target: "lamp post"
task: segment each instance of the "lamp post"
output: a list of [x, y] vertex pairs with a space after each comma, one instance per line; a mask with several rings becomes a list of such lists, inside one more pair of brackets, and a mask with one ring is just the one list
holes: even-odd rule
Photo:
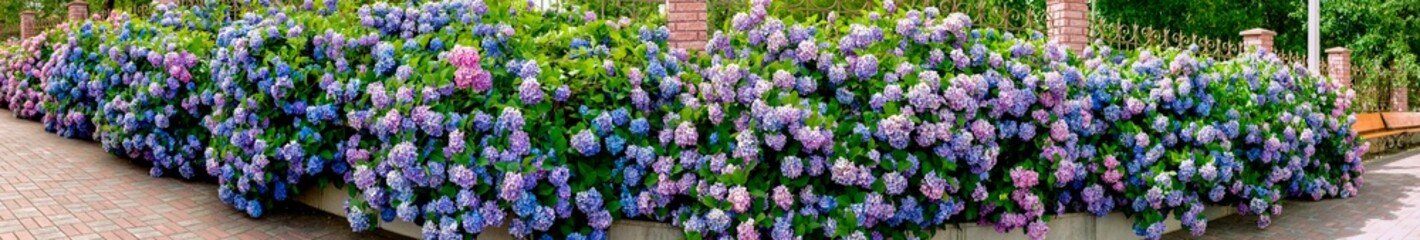
[[1321, 52], [1320, 47], [1320, 40], [1319, 19], [1320, 15], [1319, 11], [1320, 5], [1320, 0], [1308, 0], [1308, 8], [1307, 29], [1308, 27], [1307, 40], [1308, 44], [1307, 49], [1307, 66], [1309, 71], [1316, 75], [1322, 75], [1319, 68], [1320, 62], [1320, 56]]

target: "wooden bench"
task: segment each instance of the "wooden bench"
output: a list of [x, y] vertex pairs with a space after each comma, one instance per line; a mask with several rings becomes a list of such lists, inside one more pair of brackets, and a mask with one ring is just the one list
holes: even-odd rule
[[1363, 113], [1357, 115], [1357, 120], [1352, 129], [1358, 133], [1361, 137], [1368, 139], [1374, 139], [1401, 134], [1412, 133], [1420, 133], [1420, 112], [1383, 112], [1381, 113]]
[[1380, 113], [1362, 113], [1357, 115], [1356, 121], [1352, 127], [1352, 130], [1359, 134], [1362, 137], [1366, 139], [1372, 139], [1377, 137], [1393, 135], [1395, 133], [1382, 133], [1387, 132], [1384, 120], [1382, 118]]

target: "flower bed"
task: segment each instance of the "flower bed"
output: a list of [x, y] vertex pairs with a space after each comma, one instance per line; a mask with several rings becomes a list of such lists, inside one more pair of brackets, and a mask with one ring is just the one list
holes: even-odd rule
[[114, 69], [101, 64], [102, 51], [109, 48], [109, 43], [105, 37], [116, 35], [108, 31], [116, 30], [106, 22], [85, 21], [87, 22], [63, 24], [58, 31], [57, 35], [62, 36], [60, 41], [51, 45], [55, 49], [45, 62], [45, 73], [47, 77], [42, 80], [41, 86], [45, 96], [42, 100], [41, 107], [44, 112], [42, 119], [46, 131], [68, 138], [94, 139], [95, 128], [90, 118], [106, 98], [106, 91], [111, 81], [98, 76], [109, 76], [114, 74]]
[[341, 177], [347, 173], [345, 142], [354, 133], [343, 126], [345, 102], [354, 101], [364, 86], [354, 68], [368, 68], [366, 53], [374, 41], [362, 34], [342, 35], [333, 26], [354, 26], [353, 18], [330, 14], [310, 8], [284, 10], [272, 8], [263, 14], [249, 13], [221, 28], [215, 36], [216, 48], [209, 59], [213, 113], [203, 117], [204, 126], [215, 136], [206, 150], [206, 172], [219, 178], [219, 196], [224, 201], [256, 218], [275, 201], [285, 201], [298, 189], [295, 185], [317, 180], [323, 185], [327, 182], [344, 182]]
[[[607, 19], [574, 8], [539, 11], [523, 3], [446, 0], [416, 4], [316, 2], [249, 13], [228, 22], [195, 22], [188, 11], [165, 12], [147, 21], [116, 20], [112, 31], [66, 33], [104, 41], [50, 44], [57, 49], [48, 61], [68, 69], [51, 72], [44, 99], [79, 102], [39, 113], [58, 120], [91, 115], [108, 151], [154, 162], [153, 175], [174, 169], [191, 178], [194, 166], [217, 178], [221, 200], [255, 217], [308, 186], [344, 185], [350, 197], [345, 210], [354, 231], [395, 220], [421, 223], [426, 238], [458, 238], [503, 225], [516, 237], [603, 238], [614, 219], [641, 219], [674, 223], [690, 238], [850, 238], [926, 236], [945, 224], [976, 222], [1003, 231], [1022, 228], [1032, 238], [1045, 237], [1051, 215], [1080, 211], [1099, 216], [1118, 211], [1133, 216], [1137, 235], [1157, 239], [1171, 217], [1199, 235], [1207, 228], [1204, 205], [1235, 205], [1240, 213], [1260, 215], [1259, 228], [1282, 211], [1281, 198], [1353, 197], [1362, 183], [1360, 156], [1366, 148], [1350, 130], [1352, 91], [1260, 50], [1231, 60], [1215, 60], [1186, 49], [1114, 50], [1096, 43], [1077, 56], [1034, 33], [1026, 37], [972, 26], [971, 18], [934, 9], [899, 9], [890, 2], [859, 17], [800, 20], [768, 16], [769, 1], [754, 1], [749, 12], [736, 14], [700, 54], [667, 47], [669, 32], [658, 17]], [[11, 52], [5, 96], [12, 108], [26, 100], [25, 51]], [[102, 97], [78, 98], [83, 75], [69, 72], [91, 72], [111, 79]], [[76, 46], [128, 46], [81, 62], [63, 56]]]
[[44, 63], [44, 57], [48, 56], [52, 49], [49, 39], [57, 31], [51, 30], [32, 37], [21, 40], [19, 46], [9, 46], [4, 64], [8, 67], [4, 73], [5, 78], [3, 83], [0, 87], [4, 89], [4, 98], [6, 102], [6, 107], [12, 111], [17, 118], [30, 119], [39, 119], [43, 114], [41, 103], [44, 93], [40, 86], [46, 74]]
[[102, 75], [110, 77], [103, 107], [94, 120], [100, 129], [98, 138], [106, 150], [114, 154], [152, 162], [150, 174], [156, 177], [172, 171], [185, 178], [192, 178], [204, 172], [205, 166], [202, 162], [210, 134], [206, 128], [202, 128], [202, 119], [210, 114], [215, 90], [213, 82], [204, 80], [208, 76], [205, 58], [214, 46], [212, 37], [216, 29], [210, 27], [211, 19], [221, 19], [220, 11], [213, 11], [209, 8], [180, 8], [160, 4], [153, 18], [132, 20], [128, 15], [116, 15], [109, 19], [120, 32], [106, 51], [104, 67], [115, 73]]

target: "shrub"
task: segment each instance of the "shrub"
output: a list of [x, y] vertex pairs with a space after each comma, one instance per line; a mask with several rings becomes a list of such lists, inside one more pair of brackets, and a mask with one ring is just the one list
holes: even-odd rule
[[183, 178], [192, 178], [204, 172], [205, 166], [202, 162], [210, 133], [203, 126], [202, 118], [211, 113], [215, 83], [206, 80], [208, 75], [205, 59], [214, 47], [212, 34], [214, 30], [203, 26], [212, 19], [221, 19], [220, 12], [213, 13], [209, 7], [181, 8], [169, 5], [159, 5], [153, 18], [132, 20], [126, 15], [119, 15], [107, 21], [113, 22], [117, 32], [110, 41], [114, 43], [104, 50], [106, 59], [102, 68], [114, 72], [99, 76], [108, 76], [107, 96], [100, 112], [94, 120], [100, 130], [98, 138], [108, 152], [118, 155], [152, 162], [150, 174], [157, 177], [174, 170]]
[[285, 9], [270, 8], [260, 12], [249, 12], [222, 27], [215, 36], [216, 47], [209, 58], [213, 113], [204, 117], [203, 122], [213, 136], [206, 152], [206, 171], [219, 179], [219, 195], [223, 201], [255, 217], [261, 216], [264, 209], [297, 193], [299, 184], [318, 179], [322, 186], [327, 181], [339, 181], [348, 167], [335, 159], [343, 159], [343, 141], [351, 132], [340, 126], [344, 115], [338, 114], [363, 86], [357, 76], [356, 67], [367, 68], [364, 49], [373, 43], [367, 35], [336, 32], [336, 26], [354, 26], [355, 22], [347, 15], [329, 15], [329, 11], [319, 12], [312, 6]]
[[41, 85], [46, 97], [42, 99], [41, 107], [45, 113], [42, 118], [46, 131], [68, 138], [94, 139], [95, 127], [90, 120], [101, 101], [108, 98], [104, 94], [110, 82], [102, 77], [112, 75], [114, 70], [100, 63], [103, 50], [108, 48], [108, 41], [105, 37], [115, 35], [107, 32], [114, 29], [106, 22], [85, 21], [68, 24], [60, 28], [72, 28], [72, 30], [61, 30], [56, 34], [63, 37], [53, 45], [54, 50], [45, 63], [46, 76]]
[[[372, 48], [375, 64], [362, 97], [347, 114], [347, 125], [360, 133], [347, 142], [346, 159], [354, 168], [347, 182], [355, 185], [348, 211], [353, 226], [361, 230], [370, 219], [423, 221], [425, 238], [462, 235], [506, 224], [514, 236], [604, 237], [606, 229], [622, 209], [634, 213], [630, 205], [613, 201], [617, 195], [646, 190], [640, 180], [629, 180], [607, 170], [630, 163], [619, 154], [646, 138], [651, 114], [647, 92], [639, 88], [645, 74], [658, 79], [681, 71], [688, 54], [681, 49], [673, 52], [666, 47], [668, 29], [622, 19], [599, 20], [597, 15], [574, 9], [539, 12], [522, 3], [484, 3], [476, 1], [448, 1], [421, 5], [387, 6], [380, 3], [358, 10], [364, 26], [380, 30], [381, 41]], [[413, 9], [448, 9], [449, 4], [471, 4], [469, 15], [451, 14], [453, 23], [428, 30], [391, 26], [388, 12]], [[659, 69], [652, 74], [642, 73], [638, 68], [654, 63]], [[671, 213], [663, 211], [652, 219], [668, 220]], [[643, 126], [639, 132], [627, 127], [635, 121]]]
[[4, 97], [7, 102], [7, 106], [18, 118], [29, 119], [39, 119], [43, 114], [41, 103], [44, 94], [41, 88], [41, 84], [46, 75], [45, 66], [43, 62], [52, 50], [48, 41], [56, 31], [51, 30], [43, 32], [35, 36], [21, 40], [19, 46], [14, 46], [5, 60], [9, 70], [5, 72], [6, 78], [3, 87], [6, 91]]
[[[309, 186], [344, 185], [350, 196], [345, 208], [353, 230], [362, 231], [395, 219], [423, 224], [425, 238], [460, 238], [505, 224], [516, 237], [602, 239], [613, 219], [643, 219], [675, 223], [691, 238], [865, 238], [926, 236], [946, 224], [977, 222], [1004, 231], [1022, 228], [1032, 239], [1046, 236], [1050, 215], [1082, 211], [1099, 217], [1118, 210], [1135, 218], [1135, 234], [1158, 239], [1170, 217], [1199, 235], [1206, 227], [1205, 204], [1234, 205], [1241, 213], [1259, 215], [1264, 228], [1284, 198], [1354, 197], [1363, 181], [1360, 156], [1367, 148], [1351, 130], [1353, 91], [1259, 50], [1231, 60], [1213, 60], [1192, 48], [1116, 51], [1097, 42], [1077, 55], [1035, 33], [1023, 36], [975, 27], [967, 16], [934, 9], [899, 9], [891, 3], [852, 17], [798, 20], [768, 16], [769, 1], [752, 1], [750, 12], [736, 14], [699, 54], [667, 47], [669, 32], [658, 17], [606, 19], [576, 8], [539, 11], [526, 3], [445, 0], [419, 3], [357, 5], [332, 1], [260, 9], [228, 22], [204, 22], [181, 10], [162, 14], [185, 20], [118, 21], [93, 39], [114, 39], [108, 58], [63, 59], [75, 44], [35, 42], [9, 56], [6, 89], [11, 106], [27, 101], [27, 56], [50, 56], [51, 63], [71, 69], [54, 71], [47, 99], [74, 102], [42, 113], [93, 115], [108, 150], [154, 161], [153, 176], [174, 168], [187, 178], [197, 163], [218, 180], [220, 199], [254, 217]], [[83, 80], [68, 72], [89, 72], [110, 78], [104, 97], [70, 95]], [[91, 114], [92, 106], [103, 106], [103, 114]], [[41, 55], [51, 45], [59, 54]]]

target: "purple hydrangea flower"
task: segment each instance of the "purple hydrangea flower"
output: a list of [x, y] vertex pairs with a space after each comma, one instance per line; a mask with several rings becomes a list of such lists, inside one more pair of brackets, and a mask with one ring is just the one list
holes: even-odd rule
[[736, 186], [730, 188], [726, 197], [726, 201], [732, 204], [732, 210], [737, 213], [744, 213], [748, 211], [751, 203], [752, 199], [748, 191], [745, 187], [741, 186]]
[[576, 149], [581, 154], [584, 156], [595, 156], [600, 150], [600, 144], [596, 136], [588, 129], [584, 129], [570, 139], [572, 147]]
[[1015, 187], [1019, 189], [1027, 189], [1032, 187], [1038, 184], [1038, 176], [1037, 172], [1019, 167], [1010, 170], [1010, 176]]
[[519, 94], [521, 102], [526, 105], [534, 105], [540, 103], [544, 97], [544, 93], [538, 80], [534, 78], [524, 78], [519, 87]]

